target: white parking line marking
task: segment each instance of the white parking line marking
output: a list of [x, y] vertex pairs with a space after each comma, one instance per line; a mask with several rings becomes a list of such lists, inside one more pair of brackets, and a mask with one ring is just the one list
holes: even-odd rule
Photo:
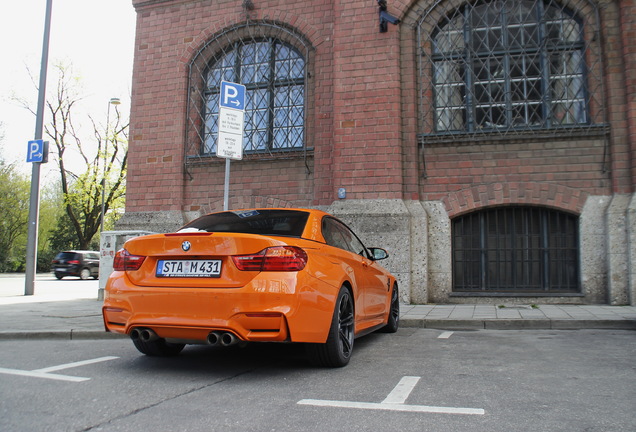
[[94, 359], [89, 360], [81, 361], [45, 368], [34, 370], [34, 372], [41, 372], [46, 373], [76, 367], [107, 361], [117, 359], [120, 357], [109, 356], [105, 356], [107, 357], [102, 357]]
[[0, 368], [0, 373], [3, 374], [23, 376], [37, 378], [42, 378], [56, 380], [74, 382], [80, 382], [90, 380], [90, 378], [68, 376], [64, 375], [45, 373], [34, 371], [27, 371], [14, 369]]
[[430, 413], [453, 414], [476, 415], [485, 415], [485, 409], [452, 407], [442, 407], [422, 405], [408, 405], [404, 403], [421, 377], [405, 376], [400, 381], [385, 399], [380, 403], [341, 401], [309, 399], [304, 399], [297, 402], [298, 405], [307, 405], [323, 407], [345, 408], [375, 410]]
[[70, 376], [50, 373], [51, 372], [81, 366], [117, 359], [118, 357], [108, 356], [94, 359], [76, 362], [29, 371], [5, 368], [0, 368], [0, 374], [4, 374], [40, 378], [64, 381], [73, 382], [82, 382], [92, 379], [90, 378]]
[[382, 403], [404, 404], [417, 383], [420, 379], [420, 377], [404, 376], [400, 381], [387, 397], [386, 397]]
[[299, 405], [310, 405], [324, 407], [346, 408], [374, 410], [412, 412], [450, 414], [478, 415], [484, 415], [485, 411], [482, 409], [449, 407], [442, 407], [419, 405], [391, 404], [359, 402], [338, 401], [305, 399], [298, 402]]
[[441, 333], [438, 337], [438, 339], [446, 339], [450, 338], [453, 334], [455, 332], [449, 331], [448, 331]]

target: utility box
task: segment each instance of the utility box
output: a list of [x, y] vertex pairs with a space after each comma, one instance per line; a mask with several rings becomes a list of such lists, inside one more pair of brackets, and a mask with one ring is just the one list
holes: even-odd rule
[[113, 263], [116, 252], [123, 247], [124, 243], [129, 239], [145, 235], [154, 234], [154, 232], [146, 231], [106, 231], [101, 233], [100, 238], [100, 256], [99, 279], [98, 300], [104, 300], [104, 291], [107, 280], [113, 270]]

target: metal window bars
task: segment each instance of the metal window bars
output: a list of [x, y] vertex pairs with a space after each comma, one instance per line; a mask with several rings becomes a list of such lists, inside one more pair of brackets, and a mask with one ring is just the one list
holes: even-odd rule
[[243, 146], [245, 159], [306, 157], [309, 150], [306, 137], [306, 122], [308, 61], [311, 46], [300, 34], [275, 22], [258, 22], [248, 21], [222, 31], [210, 39], [195, 55], [189, 65], [185, 158], [186, 172], [189, 165], [212, 163], [215, 159], [218, 134], [219, 100], [221, 80], [240, 83], [246, 86], [245, 128]]
[[419, 81], [419, 138], [421, 142], [466, 139], [493, 139], [518, 135], [553, 135], [564, 136], [589, 132], [594, 129], [606, 134], [607, 126], [604, 102], [603, 69], [600, 42], [600, 24], [597, 8], [588, 0], [558, 2], [554, 0], [493, 0], [459, 4], [455, 1], [438, 1], [420, 17], [416, 29], [420, 56], [418, 65]]
[[452, 223], [453, 259], [453, 292], [490, 293], [523, 293], [527, 294], [580, 293], [579, 271], [579, 247], [578, 220], [576, 216], [555, 210], [536, 207], [507, 207], [474, 212], [454, 219]]

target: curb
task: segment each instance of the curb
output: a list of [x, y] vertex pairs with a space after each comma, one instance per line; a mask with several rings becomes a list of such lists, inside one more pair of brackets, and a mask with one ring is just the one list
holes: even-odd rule
[[67, 331], [10, 331], [0, 332], [0, 340], [93, 340], [116, 339], [123, 339], [129, 336], [104, 331], [90, 330], [69, 330]]
[[[399, 327], [408, 328], [419, 328], [445, 330], [581, 330], [585, 329], [608, 330], [636, 330], [636, 320], [628, 319], [565, 320], [560, 319], [435, 319], [401, 318]], [[47, 331], [0, 331], [0, 341], [5, 340], [102, 340], [127, 339], [129, 336], [116, 333], [111, 333], [101, 330], [73, 330]]]
[[445, 330], [476, 330], [480, 329], [501, 330], [571, 330], [588, 329], [611, 330], [636, 330], [636, 320], [623, 319], [613, 320], [609, 319], [605, 320], [576, 320], [546, 319], [494, 319], [472, 320], [468, 319], [464, 320], [458, 319], [424, 319], [404, 318], [400, 320], [400, 326], [407, 328], [425, 328]]

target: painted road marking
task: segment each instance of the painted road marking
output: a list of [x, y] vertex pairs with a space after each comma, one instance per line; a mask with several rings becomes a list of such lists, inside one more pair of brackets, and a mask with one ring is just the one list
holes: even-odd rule
[[341, 401], [328, 400], [306, 399], [297, 402], [298, 405], [307, 405], [325, 407], [377, 410], [428, 413], [454, 414], [475, 415], [485, 415], [485, 409], [453, 407], [444, 407], [421, 405], [408, 405], [404, 403], [421, 377], [413, 377], [407, 376], [402, 378], [395, 388], [391, 392], [384, 401], [380, 403]]
[[381, 402], [384, 404], [404, 404], [417, 383], [420, 379], [420, 377], [404, 376], [400, 381], [387, 397]]
[[117, 359], [120, 357], [109, 356], [94, 359], [70, 363], [29, 371], [14, 369], [0, 368], [0, 374], [14, 375], [57, 380], [72, 382], [83, 382], [91, 379], [92, 378], [79, 377], [50, 373], [52, 372], [77, 367], [102, 362]]
[[446, 339], [450, 338], [453, 334], [455, 332], [449, 331], [448, 331], [441, 333], [438, 337], [438, 339]]

